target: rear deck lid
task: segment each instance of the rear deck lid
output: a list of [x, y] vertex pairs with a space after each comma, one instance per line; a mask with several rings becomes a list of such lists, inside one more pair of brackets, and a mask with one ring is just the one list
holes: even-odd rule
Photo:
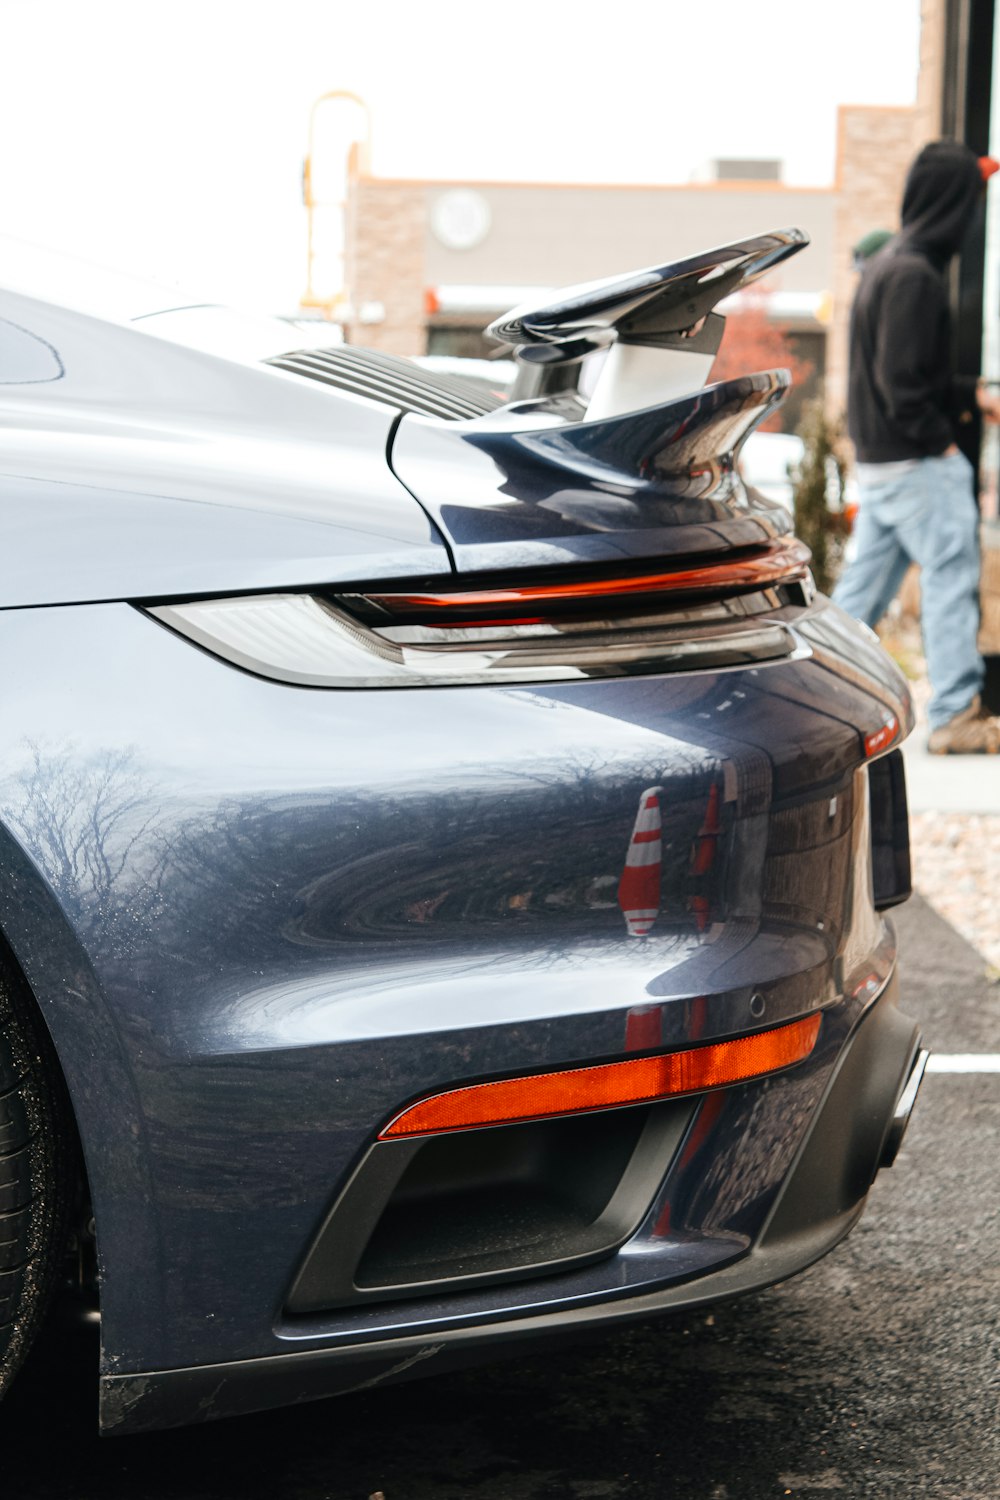
[[652, 558], [711, 559], [734, 549], [766, 547], [792, 531], [788, 510], [748, 491], [737, 470], [738, 451], [747, 434], [782, 400], [789, 381], [784, 371], [771, 371], [715, 385], [660, 406], [596, 421], [569, 420], [566, 398], [512, 405], [481, 419], [443, 424], [414, 414], [402, 418], [390, 449], [393, 470], [431, 517], [450, 548], [460, 575], [643, 562]]

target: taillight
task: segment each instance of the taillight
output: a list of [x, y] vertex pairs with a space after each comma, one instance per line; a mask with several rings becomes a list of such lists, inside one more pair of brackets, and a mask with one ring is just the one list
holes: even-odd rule
[[789, 656], [803, 648], [783, 620], [767, 618], [786, 605], [806, 605], [812, 597], [808, 549], [793, 538], [779, 537], [762, 546], [729, 550], [717, 561], [597, 575], [544, 577], [544, 581], [499, 582], [477, 589], [442, 587], [403, 591], [377, 589], [339, 594], [278, 594], [198, 601], [149, 607], [149, 614], [216, 655], [252, 673], [287, 683], [321, 687], [404, 687], [537, 682], [755, 664]]
[[287, 684], [324, 688], [402, 688], [546, 682], [756, 665], [806, 652], [786, 623], [725, 614], [620, 619], [467, 626], [438, 629], [422, 625], [372, 628], [314, 595], [273, 595], [149, 607], [148, 614], [221, 659], [252, 674]]
[[374, 607], [396, 621], [448, 627], [457, 624], [536, 624], [563, 611], [580, 606], [598, 611], [623, 604], [634, 607], [644, 604], [660, 606], [679, 595], [723, 596], [800, 581], [808, 575], [810, 549], [793, 537], [780, 537], [761, 547], [745, 549], [736, 557], [730, 552], [723, 560], [624, 575], [579, 578], [574, 580], [534, 582], [475, 589], [422, 592], [375, 592], [340, 596], [346, 607]]

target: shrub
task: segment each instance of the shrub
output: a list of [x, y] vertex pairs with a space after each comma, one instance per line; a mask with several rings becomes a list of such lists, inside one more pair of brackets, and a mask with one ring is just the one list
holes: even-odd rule
[[795, 531], [812, 550], [812, 569], [818, 588], [825, 593], [830, 592], [839, 573], [850, 525], [845, 506], [846, 465], [843, 450], [843, 426], [827, 416], [821, 398], [805, 404], [797, 433], [804, 445], [800, 463], [789, 471], [793, 486]]

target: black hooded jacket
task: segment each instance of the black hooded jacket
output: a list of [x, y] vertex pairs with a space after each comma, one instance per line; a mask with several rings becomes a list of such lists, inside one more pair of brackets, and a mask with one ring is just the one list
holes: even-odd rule
[[942, 141], [926, 146], [913, 163], [905, 185], [899, 234], [869, 262], [859, 285], [851, 314], [848, 396], [848, 426], [859, 462], [878, 463], [939, 455], [954, 442], [953, 418], [962, 403], [956, 398], [951, 375], [950, 321], [944, 272], [974, 220], [982, 194], [982, 179], [976, 155], [962, 143]]

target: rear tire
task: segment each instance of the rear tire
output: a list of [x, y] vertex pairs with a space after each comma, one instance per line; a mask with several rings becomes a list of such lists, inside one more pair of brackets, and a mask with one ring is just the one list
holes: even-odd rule
[[70, 1131], [64, 1087], [49, 1038], [19, 976], [12, 974], [9, 964], [0, 962], [0, 1397], [5, 1391], [35, 1337], [52, 1291], [67, 1235], [70, 1173]]

